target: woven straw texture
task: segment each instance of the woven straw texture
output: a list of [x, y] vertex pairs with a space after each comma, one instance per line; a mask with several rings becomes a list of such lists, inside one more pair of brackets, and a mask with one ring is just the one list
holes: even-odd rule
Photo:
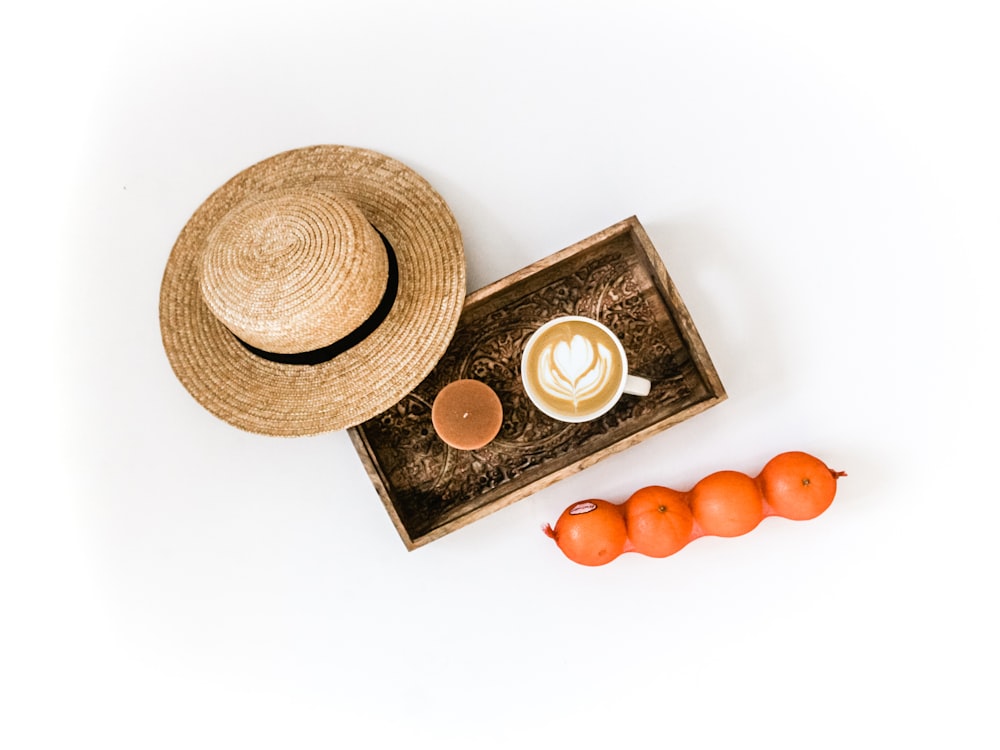
[[[423, 178], [400, 162], [371, 150], [329, 145], [294, 150], [271, 157], [238, 174], [209, 197], [192, 216], [177, 239], [166, 266], [160, 293], [161, 336], [169, 361], [181, 383], [210, 412], [242, 430], [268, 435], [297, 436], [342, 429], [361, 423], [395, 404], [424, 378], [442, 356], [455, 331], [465, 296], [465, 261], [459, 226], [444, 201]], [[260, 214], [278, 215], [309, 233], [329, 236], [302, 242], [311, 249], [308, 262], [281, 260], [286, 277], [252, 295], [233, 281], [232, 267], [253, 267], [240, 248], [245, 227], [257, 226], [257, 244], [266, 248], [268, 241]], [[385, 247], [351, 211], [354, 204], [395, 250], [400, 282], [395, 303], [383, 323], [360, 343], [327, 362], [315, 365], [281, 364], [255, 356], [236, 339], [231, 329], [253, 345], [272, 351], [297, 351], [327, 344], [368, 316], [385, 286]], [[325, 260], [348, 273], [315, 274], [315, 264]], [[296, 290], [290, 303], [274, 303], [272, 294], [289, 300], [288, 289]], [[302, 191], [313, 197], [303, 203]]]
[[383, 243], [358, 207], [341, 197], [317, 190], [283, 190], [233, 211], [208, 236], [201, 269], [201, 291], [212, 313], [242, 340], [265, 351], [287, 353], [308, 351], [326, 346], [358, 328], [375, 311], [388, 281], [388, 260]]

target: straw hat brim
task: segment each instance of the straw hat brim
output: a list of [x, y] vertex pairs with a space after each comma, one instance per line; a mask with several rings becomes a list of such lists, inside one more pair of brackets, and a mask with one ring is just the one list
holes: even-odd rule
[[[217, 190], [197, 209], [180, 234], [168, 258], [160, 293], [160, 325], [164, 348], [174, 372], [189, 392], [210, 412], [240, 429], [260, 434], [290, 436], [314, 434], [354, 426], [386, 410], [419, 384], [443, 355], [455, 331], [466, 294], [464, 251], [458, 224], [441, 196], [416, 172], [396, 160], [374, 151], [339, 145], [323, 145], [284, 152], [249, 167]], [[398, 262], [398, 293], [383, 323], [359, 343], [328, 361], [316, 365], [284, 364], [263, 359], [247, 350], [209, 310], [200, 291], [199, 274], [206, 238], [223, 217], [236, 206], [274, 190], [292, 187], [317, 188], [341, 193], [355, 202], [391, 246]]]

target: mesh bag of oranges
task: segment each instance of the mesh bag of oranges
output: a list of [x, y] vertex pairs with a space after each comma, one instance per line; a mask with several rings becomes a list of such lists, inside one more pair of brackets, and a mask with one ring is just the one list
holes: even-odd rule
[[651, 557], [662, 558], [673, 554], [700, 536], [735, 537], [751, 531], [767, 516], [779, 516], [794, 520], [809, 520], [821, 514], [831, 505], [836, 492], [838, 479], [847, 474], [829, 468], [823, 461], [807, 453], [794, 451], [780, 454], [769, 461], [755, 478], [738, 471], [719, 471], [702, 478], [687, 493], [661, 486], [647, 486], [636, 491], [622, 505], [595, 498], [579, 501], [566, 508], [553, 526], [546, 524], [543, 529], [569, 559], [582, 565], [595, 566], [606, 564], [626, 552], [637, 552]]

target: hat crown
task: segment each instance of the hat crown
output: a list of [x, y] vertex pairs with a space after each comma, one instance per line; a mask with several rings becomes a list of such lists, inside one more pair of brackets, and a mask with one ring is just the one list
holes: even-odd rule
[[299, 188], [272, 191], [262, 198], [235, 206], [208, 235], [202, 260], [200, 284], [204, 301], [214, 315], [239, 338], [254, 347], [276, 353], [301, 353], [325, 347], [359, 328], [378, 306], [386, 288], [390, 264], [384, 243], [357, 204], [342, 195], [314, 188]]

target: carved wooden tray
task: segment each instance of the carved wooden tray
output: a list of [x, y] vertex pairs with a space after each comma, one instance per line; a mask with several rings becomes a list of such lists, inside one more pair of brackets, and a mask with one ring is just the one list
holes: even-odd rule
[[[426, 544], [641, 441], [726, 399], [725, 391], [699, 335], [656, 250], [634, 216], [469, 295], [451, 345], [430, 375], [397, 405], [348, 432], [377, 491], [408, 550]], [[522, 347], [535, 328], [552, 317], [567, 314], [585, 315], [600, 320], [619, 335], [629, 356], [629, 371], [652, 380], [651, 394], [643, 399], [626, 395], [609, 413], [589, 423], [571, 424], [554, 421], [532, 407], [518, 379]], [[437, 393], [447, 384], [461, 378], [475, 378], [494, 388], [504, 407], [504, 423], [497, 438], [479, 451], [454, 450], [437, 437], [431, 422], [431, 407]]]

